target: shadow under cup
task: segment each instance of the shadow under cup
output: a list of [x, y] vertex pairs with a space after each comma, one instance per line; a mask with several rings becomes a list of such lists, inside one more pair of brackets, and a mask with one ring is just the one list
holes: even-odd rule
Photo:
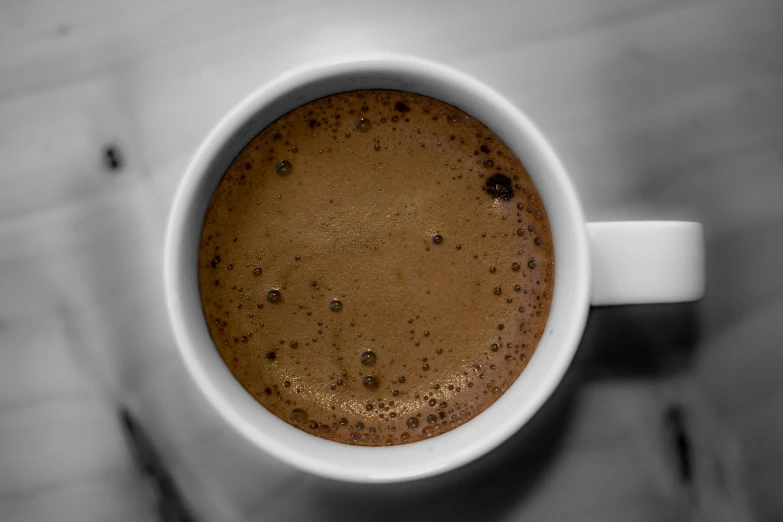
[[[519, 111], [495, 91], [468, 76], [447, 67], [416, 59], [396, 57], [375, 57], [299, 69], [252, 93], [218, 124], [198, 149], [179, 187], [170, 216], [165, 253], [165, 283], [167, 303], [180, 353], [197, 386], [226, 422], [261, 449], [288, 464], [320, 476], [355, 482], [394, 482], [431, 476], [460, 466], [494, 449], [522, 427], [547, 399], [562, 378], [576, 350], [584, 328], [589, 305], [589, 256], [584, 217], [576, 193], [560, 162], [536, 127]], [[435, 98], [456, 107], [485, 124], [511, 148], [526, 167], [546, 207], [552, 231], [556, 261], [556, 280], [551, 310], [546, 330], [526, 369], [509, 389], [480, 415], [453, 430], [430, 439], [389, 447], [351, 446], [319, 438], [295, 428], [272, 414], [247, 393], [223, 362], [211, 338], [201, 306], [197, 274], [198, 247], [205, 215], [213, 194], [229, 165], [251, 140], [268, 125], [295, 108], [331, 94], [362, 89], [385, 89], [405, 91]]]

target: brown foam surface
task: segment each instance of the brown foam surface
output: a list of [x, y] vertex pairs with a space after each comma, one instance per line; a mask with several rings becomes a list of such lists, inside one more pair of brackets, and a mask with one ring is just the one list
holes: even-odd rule
[[330, 96], [294, 110], [260, 133], [235, 160], [220, 183], [207, 212], [199, 255], [199, 281], [206, 320], [220, 355], [244, 388], [262, 405], [288, 423], [320, 437], [349, 444], [384, 445], [411, 442], [449, 431], [479, 414], [501, 396], [524, 369], [544, 331], [554, 286], [554, 256], [551, 234], [544, 207], [522, 163], [487, 127], [455, 108], [427, 97], [394, 91], [359, 91]]

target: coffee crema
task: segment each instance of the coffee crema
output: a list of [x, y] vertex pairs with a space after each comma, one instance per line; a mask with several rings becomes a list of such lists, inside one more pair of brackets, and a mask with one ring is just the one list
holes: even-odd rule
[[234, 376], [259, 403], [286, 422], [318, 437], [348, 444], [373, 446], [403, 444], [445, 433], [479, 415], [507, 390], [526, 367], [546, 327], [554, 286], [554, 252], [550, 227], [542, 201], [522, 163], [490, 129], [457, 108], [427, 97], [400, 91], [368, 90], [338, 94], [309, 103], [283, 116], [256, 136], [235, 159], [218, 186], [207, 211], [200, 244], [198, 274], [203, 310], [215, 345]]

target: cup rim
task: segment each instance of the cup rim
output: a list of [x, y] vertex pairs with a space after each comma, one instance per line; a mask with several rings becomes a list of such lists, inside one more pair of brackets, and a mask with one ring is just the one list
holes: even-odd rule
[[[549, 397], [562, 379], [577, 349], [587, 318], [590, 290], [590, 259], [583, 211], [571, 180], [543, 134], [521, 111], [494, 90], [465, 73], [439, 63], [411, 56], [386, 54], [362, 54], [307, 64], [291, 70], [255, 90], [224, 116], [198, 147], [181, 180], [171, 207], [164, 248], [164, 283], [167, 307], [178, 350], [191, 377], [208, 402], [226, 422], [257, 447], [292, 466], [319, 476], [351, 482], [387, 483], [422, 478], [442, 473], [466, 464], [497, 447], [525, 424]], [[531, 176], [542, 195], [552, 227], [558, 271], [561, 263], [558, 251], [565, 250], [571, 255], [567, 290], [558, 285], [563, 277], [557, 272], [552, 309], [544, 337], [526, 369], [501, 397], [478, 416], [459, 427], [431, 439], [389, 447], [352, 446], [325, 440], [292, 427], [269, 412], [247, 393], [222, 362], [207, 331], [208, 343], [223, 368], [215, 367], [214, 358], [207, 360], [203, 330], [207, 330], [200, 301], [192, 303], [192, 285], [198, 282], [183, 277], [180, 272], [190, 263], [195, 267], [197, 253], [186, 253], [182, 246], [199, 213], [194, 204], [210, 171], [211, 162], [250, 118], [292, 89], [338, 75], [348, 75], [358, 71], [374, 71], [437, 82], [462, 93], [498, 114], [503, 114], [521, 141], [530, 142], [534, 154], [541, 162], [553, 186], [547, 198], [532, 171]], [[510, 393], [536, 365], [539, 351], [549, 337], [557, 337], [559, 345], [552, 349], [551, 364], [541, 368], [540, 384], [527, 390], [523, 398]], [[482, 433], [467, 428], [487, 416], [501, 402], [511, 417], [493, 418], [501, 423], [490, 432]], [[552, 202], [563, 208], [559, 232], [554, 229]], [[557, 334], [551, 324], [559, 302], [563, 312]], [[200, 312], [204, 325], [194, 328], [195, 307]], [[439, 440], [453, 448], [449, 453], [439, 450]], [[255, 129], [251, 137], [261, 131], [264, 127]], [[510, 400], [522, 400], [520, 404], [511, 404]], [[200, 234], [203, 219], [197, 223]], [[234, 380], [233, 388], [226, 379]]]

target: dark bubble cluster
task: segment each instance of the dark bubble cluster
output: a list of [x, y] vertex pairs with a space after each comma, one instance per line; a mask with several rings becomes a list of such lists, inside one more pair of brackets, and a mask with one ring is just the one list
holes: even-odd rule
[[[485, 185], [485, 189], [494, 199], [509, 200], [514, 196], [511, 179], [503, 174], [495, 174], [486, 180]], [[489, 165], [485, 159], [484, 166], [490, 168], [495, 165], [493, 163]]]

